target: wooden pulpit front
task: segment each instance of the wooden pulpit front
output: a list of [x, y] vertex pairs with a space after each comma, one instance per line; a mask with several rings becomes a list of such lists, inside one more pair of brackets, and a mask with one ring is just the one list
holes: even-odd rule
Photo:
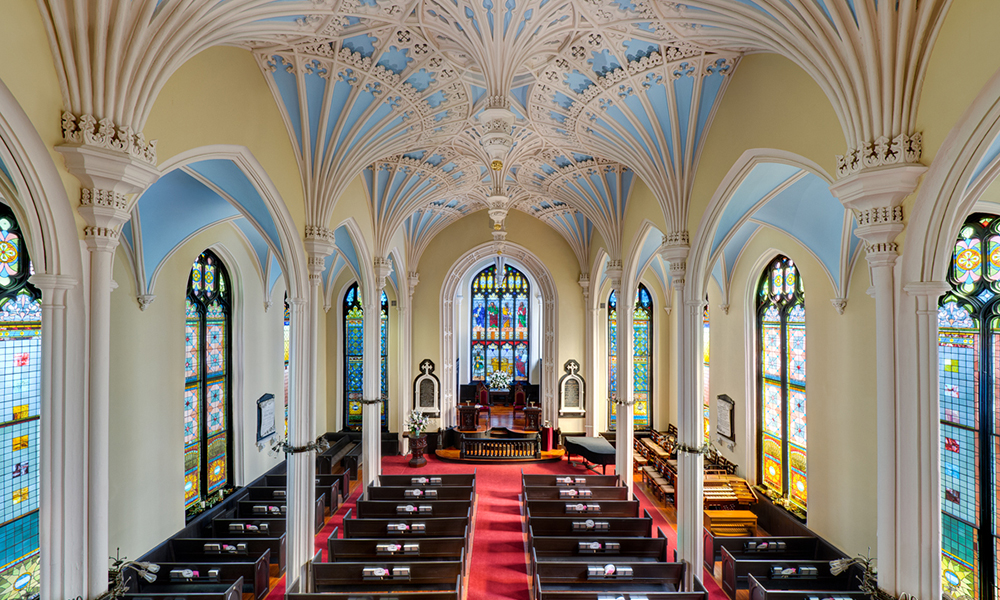
[[473, 405], [458, 405], [458, 429], [461, 431], [476, 431], [478, 427], [478, 418], [479, 410], [477, 406]]
[[540, 430], [541, 408], [529, 406], [524, 408], [525, 422], [524, 430], [528, 431], [536, 431]]

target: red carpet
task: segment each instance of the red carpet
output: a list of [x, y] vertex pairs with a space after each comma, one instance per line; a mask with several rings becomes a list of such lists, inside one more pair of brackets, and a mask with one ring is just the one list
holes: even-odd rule
[[[383, 458], [383, 474], [450, 473], [477, 473], [476, 482], [478, 503], [467, 589], [469, 600], [496, 599], [529, 600], [529, 595], [520, 499], [520, 476], [522, 469], [527, 473], [578, 474], [591, 472], [581, 467], [569, 465], [566, 460], [546, 463], [478, 465], [444, 462], [429, 455], [427, 466], [412, 470], [408, 465], [409, 456], [399, 457]], [[676, 530], [663, 517], [658, 509], [659, 503], [648, 498], [640, 486], [635, 485], [635, 494], [643, 509], [648, 510], [653, 519], [654, 534], [658, 526], [668, 538], [668, 557], [672, 559], [676, 544]], [[316, 539], [316, 549], [323, 551], [323, 559], [327, 560], [326, 541], [334, 527], [340, 526], [347, 510], [354, 506], [362, 490], [360, 486], [329, 520]], [[710, 600], [729, 600], [706, 570], [703, 577]], [[267, 596], [267, 600], [281, 600], [285, 591], [285, 577], [281, 577]]]

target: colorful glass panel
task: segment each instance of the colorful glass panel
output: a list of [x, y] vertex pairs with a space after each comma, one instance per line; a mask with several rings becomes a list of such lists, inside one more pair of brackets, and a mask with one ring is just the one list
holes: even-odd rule
[[227, 274], [222, 264], [212, 252], [206, 250], [193, 262], [187, 289], [185, 331], [185, 370], [184, 423], [185, 441], [184, 454], [185, 468], [184, 501], [187, 509], [210, 495], [228, 487], [230, 470], [229, 455], [230, 434], [229, 359], [230, 354], [229, 313], [231, 304], [226, 285]]
[[285, 435], [287, 439], [289, 428], [288, 430], [289, 411], [289, 367], [290, 345], [290, 307], [287, 301], [287, 292], [284, 301], [284, 315], [283, 326], [284, 348], [284, 417]]
[[788, 498], [797, 510], [804, 512], [807, 506], [808, 493], [807, 460], [806, 341], [804, 294], [802, 281], [794, 263], [786, 257], [778, 257], [768, 265], [761, 277], [758, 289], [759, 367], [760, 371], [758, 392], [759, 412], [759, 483], [771, 496]]
[[[994, 316], [1000, 313], [1000, 221], [991, 215], [974, 215], [967, 220], [956, 239], [949, 277], [951, 292], [940, 299], [938, 313], [938, 356], [941, 507], [942, 591], [957, 600], [997, 597], [1000, 516], [1000, 481], [998, 477], [1000, 438], [996, 434], [1000, 429], [1000, 379], [995, 374], [1000, 372], [1000, 319]], [[992, 415], [989, 422], [982, 422], [982, 415]]]
[[364, 372], [364, 360], [363, 356], [364, 348], [363, 313], [358, 286], [357, 282], [348, 289], [345, 298], [344, 314], [346, 371], [345, 376], [345, 398], [346, 412], [345, 425], [348, 429], [360, 430], [362, 426], [362, 408]]
[[4, 217], [0, 217], [0, 285], [8, 286], [11, 282], [18, 274], [20, 270], [20, 266], [21, 246], [18, 234], [13, 231], [14, 223], [11, 218]]
[[710, 371], [709, 367], [710, 361], [710, 320], [709, 309], [707, 301], [703, 311], [703, 412], [704, 442], [709, 443], [711, 434], [710, 417]]
[[[652, 385], [652, 301], [651, 296], [645, 286], [640, 284], [637, 292], [632, 314], [633, 351], [632, 362], [633, 369], [632, 388], [633, 410], [633, 426], [635, 430], [648, 430], [651, 425], [650, 405]], [[618, 372], [617, 367], [617, 295], [612, 291], [608, 301], [609, 369], [609, 398], [617, 395]], [[615, 403], [610, 401], [609, 422], [609, 430], [615, 430], [617, 414]]]
[[527, 278], [517, 269], [508, 265], [504, 267], [504, 273], [497, 277], [495, 265], [490, 265], [471, 279], [471, 329], [472, 333], [470, 375], [472, 381], [485, 381], [496, 370], [503, 370], [510, 374], [514, 381], [528, 381], [530, 373], [529, 318], [530, 291]]

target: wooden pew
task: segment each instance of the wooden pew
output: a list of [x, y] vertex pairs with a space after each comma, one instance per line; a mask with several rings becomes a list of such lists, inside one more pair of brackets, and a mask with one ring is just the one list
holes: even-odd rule
[[[379, 481], [381, 486], [397, 487], [428, 486], [467, 486], [475, 487], [475, 473], [457, 474], [423, 475], [414, 476], [408, 475], [379, 475]], [[420, 482], [424, 479], [428, 480], [425, 482]]]
[[447, 500], [474, 500], [474, 488], [470, 486], [380, 486], [370, 485], [368, 492], [369, 500], [396, 501], [404, 501], [408, 502], [430, 500], [438, 501]]
[[[591, 488], [600, 487], [614, 487], [619, 486], [619, 479], [617, 475], [605, 475], [589, 474], [578, 476], [564, 476], [544, 474], [524, 474], [522, 471], [522, 487], [531, 486], [570, 486]], [[568, 479], [573, 481], [569, 483], [565, 482]]]
[[[218, 517], [212, 520], [212, 525], [209, 535], [213, 537], [234, 537], [238, 536], [259, 537], [275, 537], [284, 534], [287, 529], [287, 522], [284, 517], [276, 518], [240, 518]], [[242, 525], [244, 528], [232, 527], [235, 525]], [[258, 528], [255, 530], [246, 526], [252, 526]]]
[[403, 562], [447, 561], [464, 561], [466, 556], [465, 538], [409, 538], [381, 539], [367, 538], [337, 539], [337, 527], [327, 541], [329, 562], [363, 562], [368, 559], [394, 563]]
[[[287, 497], [287, 490], [284, 486], [280, 487], [274, 486], [255, 486], [246, 488], [248, 492], [247, 499], [268, 502], [272, 501], [285, 502]], [[317, 486], [315, 488], [315, 499], [318, 500], [322, 497], [324, 498], [324, 515], [331, 513], [339, 507], [339, 482], [333, 488]], [[332, 498], [332, 506], [327, 506], [327, 499]], [[319, 507], [317, 504], [317, 511]]]
[[857, 576], [848, 572], [836, 577], [822, 577], [813, 579], [799, 578], [777, 579], [766, 579], [758, 578], [753, 575], [749, 575], [749, 600], [804, 600], [810, 597], [830, 598], [828, 597], [847, 598], [861, 600], [867, 598], [866, 594], [859, 589]]
[[626, 518], [591, 516], [582, 515], [578, 517], [533, 517], [528, 521], [529, 545], [534, 538], [542, 536], [601, 537], [652, 537], [652, 520], [647, 511], [643, 510], [644, 517]]
[[[275, 567], [278, 575], [284, 573], [286, 564], [286, 533], [276, 537], [260, 537], [256, 538], [242, 537], [200, 538], [172, 538], [168, 542], [173, 561], [178, 562], [188, 561], [207, 562], [241, 562], [245, 560], [256, 560], [249, 557], [258, 557], [266, 551], [269, 551], [270, 564]], [[242, 544], [246, 549], [246, 554], [235, 552], [216, 552], [212, 550], [206, 550], [206, 544], [217, 544], [221, 547], [225, 545], [236, 547]]]
[[[342, 475], [316, 475], [316, 481], [315, 485], [317, 492], [317, 499], [321, 490], [327, 494], [328, 504], [327, 509], [330, 514], [336, 511], [339, 506], [340, 502], [344, 499], [344, 495], [341, 491], [341, 485], [346, 483], [349, 487], [349, 478]], [[265, 475], [264, 486], [270, 487], [285, 488], [287, 485], [287, 475]]]
[[[389, 597], [417, 598], [424, 600], [431, 598], [458, 600], [462, 597], [462, 564], [456, 561], [435, 561], [423, 562], [411, 568], [407, 565], [386, 563], [374, 560], [362, 562], [314, 563], [312, 567], [313, 586], [314, 592], [310, 594], [288, 592], [287, 600], [313, 600], [337, 598], [368, 598], [382, 593]], [[366, 577], [365, 569], [382, 568], [391, 574], [382, 578]], [[390, 575], [398, 569], [407, 569], [407, 575]], [[421, 595], [428, 593], [439, 594], [435, 596]]]
[[533, 579], [536, 562], [577, 562], [588, 561], [620, 563], [645, 562], [667, 562], [667, 541], [658, 527], [659, 538], [645, 538], [633, 537], [590, 539], [583, 539], [571, 537], [541, 537], [533, 539], [530, 550], [531, 560], [528, 573], [529, 579]]
[[472, 503], [471, 498], [464, 500], [404, 500], [392, 501], [370, 500], [358, 500], [356, 504], [358, 518], [414, 518], [419, 516], [424, 517], [466, 517], [471, 516]]
[[146, 583], [140, 587], [140, 591], [127, 593], [121, 597], [131, 600], [181, 600], [242, 600], [243, 578], [238, 578], [237, 581], [227, 583], [223, 582], [164, 582]]
[[[236, 515], [237, 518], [271, 517], [284, 517], [286, 514], [286, 500], [272, 499], [274, 500], [239, 500]], [[316, 518], [315, 528], [318, 533], [325, 525], [326, 519], [325, 513], [326, 499], [325, 493], [315, 500], [316, 502], [315, 510]], [[267, 509], [264, 513], [258, 508], [263, 507]], [[270, 510], [277, 507], [278, 511]]]
[[807, 538], [786, 545], [784, 550], [774, 551], [769, 550], [775, 542], [768, 542], [768, 550], [764, 551], [745, 550], [733, 551], [726, 547], [722, 547], [722, 589], [731, 598], [735, 600], [736, 590], [746, 588], [748, 583], [748, 575], [754, 574], [761, 578], [771, 577], [772, 567], [793, 568], [809, 567], [813, 569], [812, 577], [831, 576], [829, 562], [843, 556], [827, 554], [817, 538]]
[[630, 500], [627, 488], [606, 486], [593, 488], [580, 486], [564, 486], [560, 487], [550, 486], [523, 486], [522, 491], [523, 498], [529, 500], [557, 500], [565, 502], [586, 501]]
[[810, 536], [777, 536], [765, 537], [755, 536], [751, 537], [745, 536], [715, 536], [707, 529], [703, 529], [704, 547], [704, 566], [710, 572], [714, 572], [715, 562], [720, 561], [722, 557], [721, 550], [728, 547], [732, 552], [741, 552], [748, 543], [770, 542], [783, 543], [788, 547], [797, 547], [799, 543], [810, 544], [815, 543], [808, 540], [818, 539]]
[[[177, 571], [190, 570], [198, 573], [201, 577], [205, 577], [210, 570], [218, 570], [218, 582], [229, 584], [239, 581], [241, 585], [241, 593], [252, 593], [255, 600], [263, 600], [269, 591], [270, 552], [266, 551], [253, 562], [218, 562], [192, 561], [158, 562], [160, 569], [157, 581], [162, 582], [169, 581], [171, 571]], [[149, 584], [139, 580], [140, 590]]]
[[[704, 590], [693, 592], [679, 592], [683, 585], [684, 563], [652, 563], [648, 562], [612, 563], [616, 568], [615, 574], [609, 577], [604, 575], [607, 562], [602, 560], [590, 562], [539, 562], [536, 566], [534, 599], [539, 600], [555, 600], [561, 597], [554, 592], [588, 592], [604, 596], [625, 593], [649, 597], [649, 593], [671, 593], [676, 595], [664, 596], [675, 600], [707, 600], [707, 594]], [[624, 574], [626, 569], [631, 569], [631, 576]]]
[[[468, 539], [468, 529], [470, 521], [468, 517], [436, 518], [384, 518], [380, 519], [352, 518], [350, 509], [345, 515], [343, 523], [345, 538], [368, 538], [393, 539], [398, 537], [411, 538], [425, 538], [458, 537]], [[394, 526], [406, 526], [405, 530]], [[423, 525], [422, 529], [413, 525]]]
[[601, 501], [582, 499], [575, 500], [529, 500], [525, 502], [528, 517], [540, 516], [538, 517], [574, 516], [583, 515], [605, 517], [639, 517], [640, 506], [638, 500], [607, 500]]

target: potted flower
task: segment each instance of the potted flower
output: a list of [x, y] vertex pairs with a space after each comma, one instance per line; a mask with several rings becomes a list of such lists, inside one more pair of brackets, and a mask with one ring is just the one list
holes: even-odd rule
[[489, 379], [490, 388], [496, 390], [504, 390], [508, 389], [512, 382], [511, 375], [505, 371], [501, 370], [497, 370], [492, 373]]
[[424, 433], [429, 424], [429, 418], [421, 411], [413, 409], [407, 417], [404, 425], [410, 434], [410, 439], [409, 444], [411, 451], [411, 459], [408, 466], [415, 467], [422, 467], [427, 463], [424, 453], [427, 447], [427, 439]]

